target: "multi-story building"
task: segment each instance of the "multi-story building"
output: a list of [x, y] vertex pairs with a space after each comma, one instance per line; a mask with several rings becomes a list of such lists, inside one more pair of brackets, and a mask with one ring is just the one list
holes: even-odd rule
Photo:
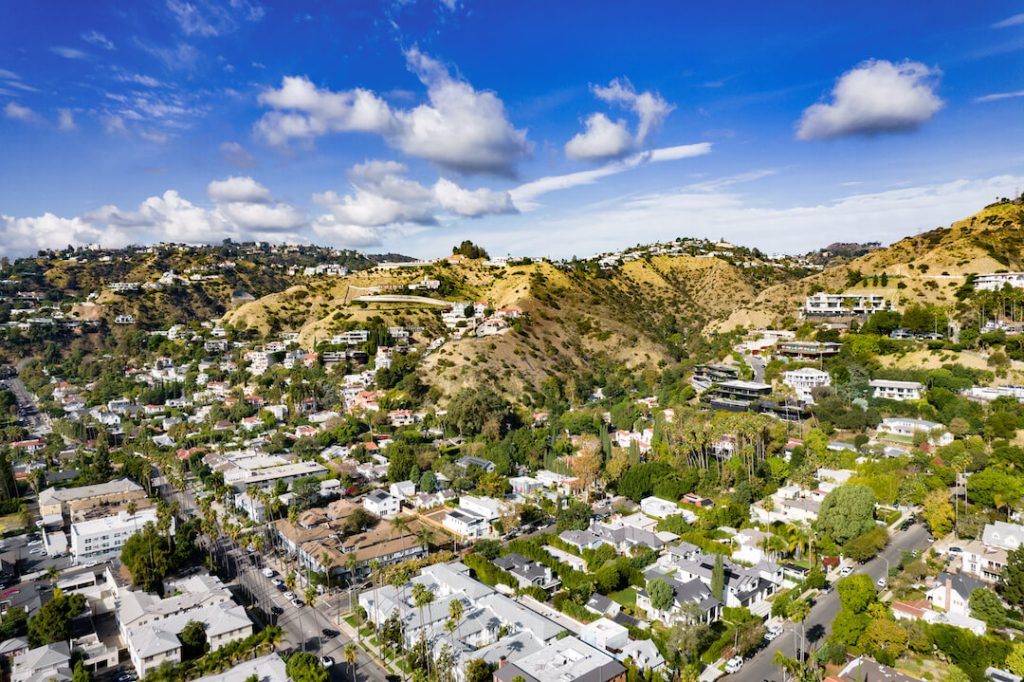
[[363, 497], [363, 507], [370, 513], [381, 518], [389, 519], [399, 514], [401, 506], [401, 500], [382, 490], [376, 490]]
[[974, 289], [981, 290], [994, 291], [999, 290], [1008, 285], [1013, 288], [1024, 288], [1024, 272], [1008, 272], [1004, 273], [985, 274], [976, 276], [973, 283]]
[[[70, 548], [75, 563], [102, 561], [118, 555], [129, 537], [142, 530], [147, 523], [156, 523], [158, 518], [156, 508], [139, 509], [133, 516], [124, 511], [114, 514], [71, 524]], [[170, 525], [173, 534], [173, 518]]]
[[64, 515], [114, 503], [126, 504], [133, 500], [140, 500], [146, 497], [145, 491], [141, 486], [127, 478], [100, 484], [73, 488], [47, 488], [39, 494], [39, 514], [44, 518]]
[[829, 373], [813, 368], [805, 367], [800, 369], [787, 371], [783, 375], [783, 383], [795, 390], [798, 399], [805, 403], [812, 404], [814, 401], [812, 391], [816, 387], [831, 386], [831, 377]]
[[516, 658], [510, 662], [500, 663], [493, 676], [494, 682], [512, 682], [518, 678], [532, 682], [626, 682], [626, 668], [609, 654], [598, 650], [573, 636], [551, 641], [543, 648], [528, 655]]
[[820, 292], [807, 297], [803, 311], [806, 316], [845, 316], [868, 315], [875, 312], [893, 310], [892, 306], [884, 296], [876, 294], [831, 294]]
[[873, 391], [873, 397], [877, 399], [887, 399], [899, 401], [914, 400], [919, 400], [924, 387], [921, 383], [913, 381], [903, 381], [878, 379], [879, 380], [872, 380], [869, 384]]

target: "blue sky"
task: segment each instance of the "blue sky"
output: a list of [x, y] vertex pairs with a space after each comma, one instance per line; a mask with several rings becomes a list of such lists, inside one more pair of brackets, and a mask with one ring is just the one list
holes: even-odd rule
[[467, 237], [498, 253], [566, 257], [688, 235], [722, 237], [774, 252], [801, 252], [838, 240], [892, 240], [959, 219], [996, 197], [1024, 191], [1024, 2], [808, 3], [574, 3], [437, 0], [327, 3], [244, 0], [164, 0], [142, 3], [0, 2], [0, 253], [17, 255], [66, 244], [253, 239], [318, 243], [435, 257]]

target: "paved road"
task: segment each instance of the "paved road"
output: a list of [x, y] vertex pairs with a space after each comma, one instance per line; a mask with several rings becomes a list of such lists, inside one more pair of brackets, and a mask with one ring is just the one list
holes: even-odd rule
[[2, 382], [15, 396], [21, 419], [28, 430], [35, 436], [42, 436], [52, 432], [49, 416], [38, 412], [36, 398], [25, 386], [19, 378], [13, 377]]
[[749, 354], [743, 356], [744, 359], [753, 371], [753, 380], [756, 382], [763, 383], [765, 374], [766, 363], [763, 357]]
[[[782, 650], [786, 656], [794, 657], [800, 637], [800, 627], [792, 624], [787, 624], [784, 633], [746, 662], [739, 672], [727, 677], [730, 682], [748, 682], [783, 681], [783, 673], [773, 662], [774, 652]], [[926, 529], [920, 525], [915, 525], [906, 531], [895, 533], [889, 545], [879, 557], [856, 569], [854, 573], [866, 573], [874, 580], [887, 574], [887, 567], [897, 565], [903, 553], [915, 549], [923, 551], [928, 545]], [[829, 632], [830, 626], [840, 609], [838, 593], [834, 591], [818, 598], [805, 624], [809, 652], [815, 650], [823, 643]]]

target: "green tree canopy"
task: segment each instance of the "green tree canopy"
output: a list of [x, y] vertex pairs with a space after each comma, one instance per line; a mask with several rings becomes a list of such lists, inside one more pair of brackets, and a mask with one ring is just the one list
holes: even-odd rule
[[822, 503], [815, 527], [817, 531], [836, 543], [841, 545], [871, 529], [874, 524], [874, 515], [875, 495], [869, 487], [863, 485], [849, 484], [840, 486], [829, 493]]
[[48, 602], [29, 620], [28, 629], [29, 644], [32, 648], [55, 642], [70, 640], [70, 624], [73, 618], [82, 613], [86, 606], [85, 596], [78, 594], [67, 595], [56, 589], [53, 599]]

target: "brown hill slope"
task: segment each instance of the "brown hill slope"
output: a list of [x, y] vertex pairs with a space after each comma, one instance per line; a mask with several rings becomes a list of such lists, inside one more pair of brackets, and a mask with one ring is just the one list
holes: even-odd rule
[[[967, 275], [1024, 269], [1024, 204], [1019, 200], [990, 205], [973, 216], [941, 228], [903, 239], [887, 247], [805, 278], [772, 286], [759, 293], [751, 306], [737, 307], [723, 322], [712, 325], [716, 329], [728, 329], [738, 326], [758, 325], [796, 314], [805, 297], [816, 291], [883, 294], [901, 308], [914, 303], [952, 304], [954, 294]], [[865, 279], [851, 287], [851, 272], [860, 273]], [[874, 281], [884, 273], [888, 282]]]

